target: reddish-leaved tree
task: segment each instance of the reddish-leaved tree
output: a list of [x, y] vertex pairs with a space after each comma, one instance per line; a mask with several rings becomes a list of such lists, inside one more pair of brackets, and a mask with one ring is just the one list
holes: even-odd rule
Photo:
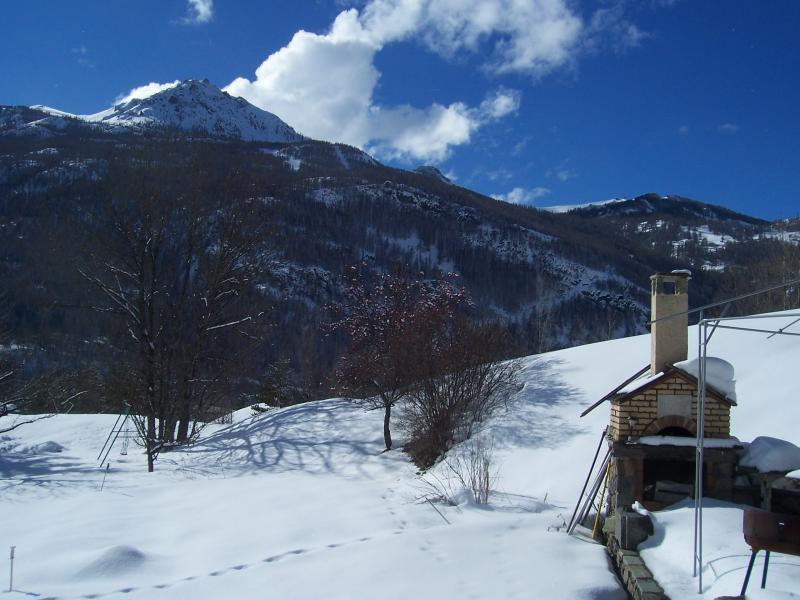
[[369, 409], [382, 409], [384, 413], [384, 440], [387, 451], [393, 447], [390, 424], [392, 409], [417, 379], [418, 351], [412, 341], [420, 338], [420, 329], [440, 328], [451, 322], [458, 310], [469, 304], [466, 289], [451, 282], [453, 278], [428, 280], [413, 279], [407, 274], [379, 274], [371, 284], [365, 284], [359, 276], [358, 269], [353, 266], [341, 318], [333, 325], [334, 329], [342, 330], [349, 338], [349, 346], [341, 361], [338, 371], [338, 381], [343, 391], [365, 403]]

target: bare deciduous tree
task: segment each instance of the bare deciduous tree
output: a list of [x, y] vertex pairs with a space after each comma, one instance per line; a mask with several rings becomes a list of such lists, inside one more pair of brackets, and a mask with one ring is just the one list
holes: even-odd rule
[[344, 391], [357, 397], [369, 408], [384, 410], [383, 434], [386, 450], [392, 449], [390, 422], [393, 407], [407, 392], [417, 375], [415, 366], [419, 349], [409, 341], [419, 337], [415, 330], [433, 323], [445, 322], [450, 319], [459, 305], [466, 302], [466, 291], [447, 281], [415, 281], [406, 274], [394, 275], [380, 274], [372, 286], [365, 285], [357, 278], [357, 271], [353, 267], [344, 310], [345, 316], [333, 326], [343, 330], [349, 335], [350, 345], [340, 364], [338, 379]]
[[[221, 181], [205, 181], [202, 165], [189, 164], [189, 178], [165, 178], [157, 161], [141, 161], [133, 164], [114, 165], [107, 181], [112, 183], [98, 218], [101, 224], [79, 269], [84, 278], [101, 291], [107, 304], [95, 308], [115, 315], [130, 344], [127, 365], [119, 370], [120, 377], [126, 381], [135, 423], [146, 450], [149, 472], [160, 450], [175, 442], [185, 442], [197, 432], [197, 423], [205, 417], [210, 397], [251, 340], [245, 329], [261, 315], [247, 312], [240, 301], [259, 262], [254, 250], [262, 227], [257, 216], [250, 214], [253, 206], [236, 187], [234, 171]], [[235, 345], [225, 341], [230, 334], [238, 336], [241, 343]]]

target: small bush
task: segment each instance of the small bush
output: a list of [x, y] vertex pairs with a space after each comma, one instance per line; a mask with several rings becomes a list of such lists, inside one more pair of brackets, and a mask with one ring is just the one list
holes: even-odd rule
[[446, 458], [443, 462], [445, 468], [444, 473], [440, 476], [430, 473], [422, 479], [427, 489], [426, 498], [432, 498], [456, 506], [458, 496], [465, 491], [470, 493], [476, 504], [483, 505], [488, 504], [492, 488], [497, 476], [492, 470], [492, 462], [493, 446], [479, 441], [469, 441], [455, 456]]
[[413, 345], [419, 352], [417, 380], [407, 391], [404, 404], [403, 423], [409, 439], [406, 449], [420, 468], [428, 468], [454, 444], [469, 439], [478, 425], [507, 400], [517, 388], [517, 361], [498, 361], [496, 357], [505, 346], [504, 334], [500, 330], [473, 325], [465, 320], [457, 320], [445, 331], [424, 343], [417, 341]]

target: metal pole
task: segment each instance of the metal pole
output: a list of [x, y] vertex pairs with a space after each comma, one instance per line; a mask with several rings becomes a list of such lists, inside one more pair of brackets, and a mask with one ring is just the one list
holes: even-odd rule
[[9, 587], [8, 592], [13, 592], [13, 567], [15, 555], [15, 546], [10, 546], [10, 572]]
[[[118, 423], [123, 416], [123, 414], [119, 414], [117, 418], [109, 433], [109, 434], [100, 451], [96, 459], [99, 460], [106, 448], [106, 446], [114, 433]], [[127, 415], [127, 409], [126, 412]]]
[[606, 426], [602, 433], [588, 474], [582, 489], [577, 503], [567, 528], [568, 531], [576, 517], [582, 503], [585, 492], [590, 480], [604, 439], [605, 439], [608, 428]]
[[[698, 499], [698, 489], [699, 491], [698, 479], [697, 454], [696, 456], [694, 494], [695, 498], [694, 517], [694, 529], [693, 564], [693, 577], [696, 577], [698, 573], [697, 565], [698, 557], [698, 550], [697, 546], [698, 536], [698, 518], [699, 514]], [[697, 350], [698, 364], [702, 355], [702, 343], [703, 339], [702, 330], [703, 311], [701, 310], [699, 315], [699, 319], [697, 325], [697, 334], [698, 346]], [[701, 434], [698, 426], [698, 431], [696, 434], [696, 449], [700, 443], [699, 439]], [[700, 400], [698, 391], [698, 409]], [[696, 425], [699, 421], [699, 415], [696, 419]]]
[[107, 463], [106, 469], [105, 469], [100, 489], [99, 491], [102, 492], [103, 490], [105, 480], [110, 468], [110, 463]]
[[703, 334], [702, 343], [702, 354], [699, 366], [699, 376], [698, 413], [699, 417], [698, 430], [698, 446], [696, 470], [699, 485], [697, 494], [698, 518], [697, 542], [698, 550], [698, 593], [702, 594], [703, 588], [702, 584], [703, 528], [703, 477], [704, 455], [704, 411], [706, 391], [706, 375], [708, 339], [707, 335], [708, 323], [704, 319], [702, 330]]
[[116, 432], [116, 434], [107, 449], [105, 454], [100, 462], [105, 462], [109, 455], [116, 441], [127, 421], [129, 417], [129, 410], [125, 412], [125, 416], [120, 427]]

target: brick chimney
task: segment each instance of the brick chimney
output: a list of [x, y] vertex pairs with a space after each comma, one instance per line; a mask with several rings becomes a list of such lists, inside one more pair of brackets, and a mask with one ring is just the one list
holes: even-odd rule
[[[688, 359], [688, 314], [651, 324], [651, 373], [655, 374], [664, 370], [666, 366]], [[691, 276], [690, 271], [674, 271], [669, 273], [658, 273], [651, 276], [651, 321], [670, 315], [688, 311], [688, 283]]]

